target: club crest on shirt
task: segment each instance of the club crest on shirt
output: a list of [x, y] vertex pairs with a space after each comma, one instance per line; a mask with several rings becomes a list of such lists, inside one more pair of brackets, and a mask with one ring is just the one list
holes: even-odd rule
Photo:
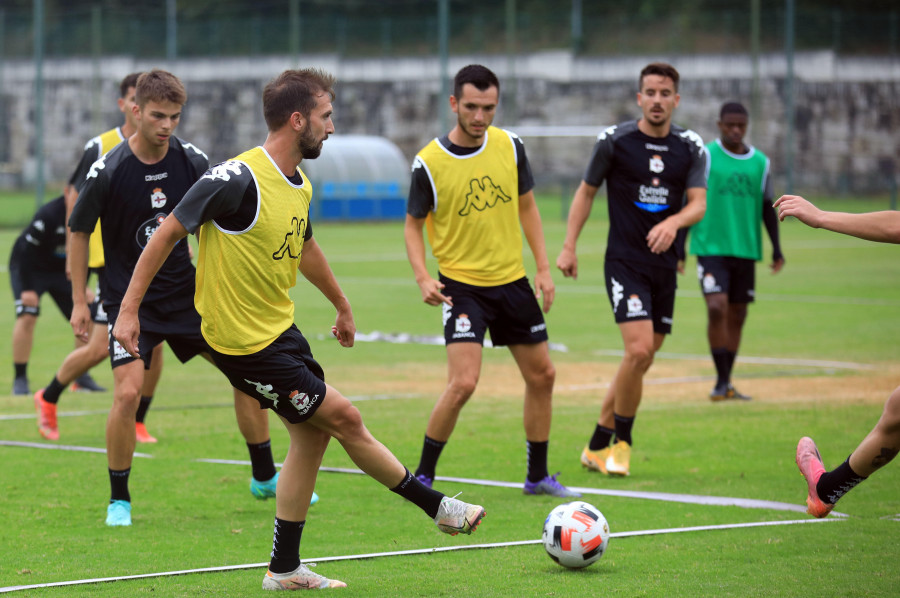
[[157, 209], [161, 208], [165, 205], [167, 201], [167, 197], [164, 193], [161, 188], [157, 187], [158, 188], [154, 188], [151, 194], [151, 207]]
[[654, 173], [659, 173], [663, 172], [664, 168], [664, 163], [660, 155], [655, 154], [650, 158], [649, 165], [649, 170]]

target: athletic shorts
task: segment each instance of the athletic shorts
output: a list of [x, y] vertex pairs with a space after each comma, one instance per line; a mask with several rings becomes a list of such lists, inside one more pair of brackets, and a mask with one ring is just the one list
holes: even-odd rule
[[483, 345], [486, 330], [490, 332], [491, 343], [495, 346], [501, 346], [521, 344], [536, 344], [548, 340], [545, 321], [536, 297], [526, 277], [506, 284], [492, 287], [480, 287], [452, 280], [439, 273], [440, 280], [445, 286], [442, 293], [452, 298], [453, 306], [442, 304], [444, 335], [446, 344], [461, 342], [475, 342]]
[[[145, 306], [140, 307], [139, 318], [141, 329], [138, 341], [138, 348], [145, 370], [149, 370], [153, 348], [165, 341], [179, 360], [184, 363], [200, 353], [210, 353], [211, 350], [200, 332], [200, 317], [192, 306], [178, 310], [160, 312]], [[107, 310], [108, 320], [109, 352], [112, 369], [135, 360], [112, 335], [118, 314], [118, 307]], [[160, 323], [160, 317], [165, 318], [165, 323]]]
[[326, 392], [323, 369], [312, 356], [309, 344], [296, 325], [292, 325], [274, 341], [261, 351], [248, 355], [228, 355], [210, 349], [210, 353], [216, 365], [226, 376], [234, 387], [246, 393], [258, 401], [261, 409], [270, 408], [291, 423], [301, 423], [313, 415], [324, 399]]
[[108, 325], [108, 316], [103, 307], [100, 294], [100, 284], [99, 279], [103, 277], [103, 268], [92, 269], [92, 271], [97, 273], [98, 281], [95, 291], [95, 296], [93, 301], [90, 305], [92, 321], [97, 324]]
[[654, 333], [670, 334], [672, 328], [676, 287], [677, 289], [676, 270], [640, 263], [628, 262], [620, 260], [605, 260], [605, 275], [608, 294], [617, 324], [640, 320], [652, 320]]
[[57, 306], [67, 320], [71, 317], [73, 306], [71, 284], [63, 272], [32, 272], [33, 289], [26, 289], [23, 284], [20, 267], [11, 265], [9, 272], [10, 282], [15, 303], [16, 318], [23, 315], [40, 316], [40, 305], [34, 307], [22, 305], [21, 293], [26, 290], [32, 290], [36, 292], [39, 299], [45, 293], [49, 293]]
[[697, 274], [703, 294], [727, 293], [729, 303], [752, 303], [755, 298], [755, 261], [750, 259], [724, 256], [697, 256]]

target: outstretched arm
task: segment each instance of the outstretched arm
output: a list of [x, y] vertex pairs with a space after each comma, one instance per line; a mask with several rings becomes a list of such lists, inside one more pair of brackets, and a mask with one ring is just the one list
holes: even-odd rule
[[821, 228], [871, 241], [890, 243], [900, 243], [900, 211], [883, 211], [857, 214], [840, 212], [830, 212], [821, 210], [801, 196], [783, 195], [773, 205], [779, 209], [779, 217], [782, 221], [789, 215], [814, 228]]
[[350, 304], [339, 285], [320, 247], [313, 237], [304, 242], [299, 268], [304, 277], [310, 282], [330, 301], [337, 311], [336, 322], [332, 328], [332, 332], [343, 347], [352, 347], [355, 341], [356, 329]]
[[519, 216], [523, 232], [535, 259], [536, 267], [534, 286], [536, 297], [541, 298], [544, 313], [549, 312], [555, 297], [555, 286], [550, 271], [549, 261], [547, 257], [544, 236], [540, 214], [536, 203], [533, 191], [529, 191], [519, 197]]
[[176, 243], [187, 236], [188, 232], [179, 220], [171, 213], [153, 234], [138, 260], [127, 290], [122, 300], [113, 335], [127, 352], [135, 357], [140, 357], [138, 350], [138, 341], [140, 330], [138, 311], [141, 302], [151, 282], [162, 265], [170, 254]]

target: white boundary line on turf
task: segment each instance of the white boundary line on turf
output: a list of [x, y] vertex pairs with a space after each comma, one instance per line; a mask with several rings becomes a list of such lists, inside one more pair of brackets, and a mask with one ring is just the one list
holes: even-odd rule
[[[807, 513], [804, 506], [776, 501], [730, 497], [651, 492], [600, 489], [589, 487], [569, 487], [569, 489], [584, 494], [655, 500], [661, 501], [716, 506], [734, 506], [750, 509], [766, 509], [802, 513]], [[442, 476], [436, 476], [435, 481], [449, 482], [494, 487], [520, 489], [524, 486], [520, 483]], [[198, 458], [197, 462], [234, 465], [250, 465], [250, 461]], [[365, 475], [362, 470], [351, 468], [320, 467], [319, 471], [323, 472]], [[847, 518], [847, 514], [833, 511], [832, 514], [837, 518]]]
[[[99, 453], [104, 454], [107, 452], [105, 448], [91, 447], [72, 445], [63, 445], [43, 443], [33, 442], [16, 441], [0, 440], [0, 446], [9, 446], [14, 447], [59, 450], [82, 452]], [[153, 458], [153, 456], [145, 453], [135, 452], [133, 456], [144, 458]]]
[[[39, 584], [0, 587], [0, 594], [23, 590], [99, 583], [185, 575], [192, 574], [262, 568], [267, 567], [269, 563], [254, 563], [250, 564], [202, 568], [123, 576], [87, 579]], [[305, 563], [328, 562], [426, 554], [477, 549], [486, 549], [541, 544], [542, 539], [530, 540], [417, 549], [397, 551], [303, 559]], [[680, 528], [669, 528], [612, 533], [609, 538], [619, 538], [678, 533], [801, 524], [820, 523], [831, 521], [840, 521], [840, 519], [805, 519], [801, 520], [771, 521], [700, 526]]]

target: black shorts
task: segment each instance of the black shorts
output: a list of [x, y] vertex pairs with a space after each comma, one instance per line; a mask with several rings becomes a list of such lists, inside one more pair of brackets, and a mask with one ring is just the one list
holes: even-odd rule
[[326, 392], [323, 370], [313, 357], [308, 342], [296, 326], [292, 325], [267, 347], [256, 353], [248, 355], [229, 355], [209, 350], [214, 362], [225, 375], [233, 386], [259, 401], [261, 408], [270, 408], [291, 423], [301, 423], [313, 415], [324, 399]]
[[[150, 368], [152, 352], [156, 346], [165, 341], [179, 360], [184, 363], [200, 353], [212, 353], [200, 331], [200, 318], [192, 305], [188, 308], [169, 311], [159, 311], [144, 305], [140, 308], [139, 317], [141, 329], [138, 341], [138, 348], [145, 370]], [[109, 352], [112, 369], [135, 360], [112, 335], [118, 314], [118, 306], [108, 310]]]
[[750, 259], [725, 256], [697, 256], [697, 272], [701, 290], [704, 295], [719, 293], [727, 293], [729, 303], [752, 303], [755, 299], [755, 261]]
[[547, 341], [548, 337], [544, 318], [534, 293], [525, 277], [507, 284], [493, 287], [480, 287], [452, 280], [439, 273], [440, 281], [446, 286], [441, 293], [452, 298], [453, 306], [442, 304], [444, 335], [446, 344], [461, 342], [475, 342], [483, 345], [486, 331], [490, 331], [492, 346], [503, 346], [521, 344], [535, 344]]
[[15, 310], [17, 318], [23, 315], [40, 316], [40, 305], [33, 307], [23, 305], [21, 299], [21, 293], [26, 290], [34, 290], [37, 294], [39, 299], [45, 293], [49, 293], [57, 306], [67, 320], [71, 317], [73, 306], [71, 284], [64, 272], [32, 272], [33, 289], [26, 289], [23, 285], [20, 268], [16, 266], [11, 266], [9, 272], [10, 282], [15, 303]]
[[672, 329], [675, 295], [677, 287], [676, 270], [640, 263], [636, 263], [617, 260], [606, 260], [604, 268], [608, 294], [617, 324], [640, 320], [652, 320], [654, 333], [670, 334]]

